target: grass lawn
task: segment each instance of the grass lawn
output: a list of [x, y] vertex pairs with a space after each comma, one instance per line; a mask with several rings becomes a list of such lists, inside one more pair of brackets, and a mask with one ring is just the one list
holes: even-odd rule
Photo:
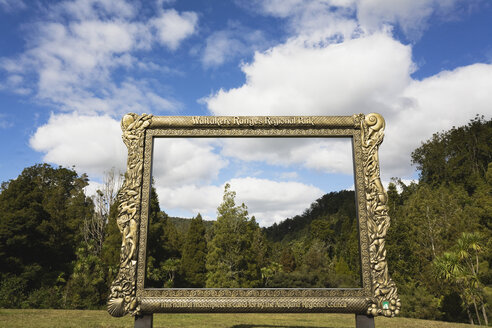
[[[355, 327], [355, 316], [344, 314], [155, 314], [154, 319], [154, 328], [175, 327], [203, 327], [236, 328], [301, 328], [305, 327], [316, 328], [328, 328]], [[58, 328], [66, 327], [109, 328], [133, 327], [133, 318], [129, 316], [121, 318], [113, 318], [106, 311], [100, 310], [36, 310], [0, 309], [0, 327], [19, 328]], [[376, 328], [411, 328], [415, 327], [430, 328], [470, 328], [470, 325], [402, 318], [385, 318], [377, 317], [376, 322]]]

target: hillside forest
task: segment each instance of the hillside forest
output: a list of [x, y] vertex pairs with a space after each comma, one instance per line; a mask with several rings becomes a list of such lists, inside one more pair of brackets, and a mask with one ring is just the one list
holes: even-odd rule
[[[394, 177], [387, 190], [391, 226], [385, 239], [390, 274], [397, 284], [402, 302], [401, 316], [487, 325], [492, 302], [492, 121], [476, 115], [467, 125], [436, 133], [413, 152], [409, 160], [419, 172], [419, 180], [408, 184]], [[315, 201], [302, 213], [263, 229], [248, 213], [247, 204], [238, 204], [233, 186], [226, 184], [215, 222], [203, 220], [199, 213], [192, 219], [170, 217], [159, 206], [158, 196], [153, 189], [150, 202], [147, 258], [146, 287], [246, 287], [250, 288], [303, 287], [360, 287], [359, 239], [354, 192], [345, 190], [326, 194]], [[73, 168], [55, 167], [48, 164], [38, 164], [24, 169], [17, 178], [2, 183], [0, 191], [0, 308], [50, 308], [95, 309], [104, 308], [110, 285], [118, 270], [121, 235], [116, 224], [118, 190], [122, 180], [112, 169], [107, 173], [102, 187], [93, 198], [86, 195], [84, 189], [88, 184], [87, 175], [77, 173]]]

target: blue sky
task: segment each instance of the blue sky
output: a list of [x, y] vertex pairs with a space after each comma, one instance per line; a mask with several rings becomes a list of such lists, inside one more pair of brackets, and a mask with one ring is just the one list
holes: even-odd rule
[[355, 113], [380, 112], [387, 121], [385, 141], [380, 152], [382, 175], [384, 182], [395, 176], [412, 180], [418, 175], [410, 164], [410, 153], [435, 132], [466, 124], [475, 114], [492, 115], [492, 27], [492, 2], [485, 0], [303, 0], [165, 1], [91, 0], [40, 1], [0, 0], [0, 182], [16, 178], [25, 167], [42, 162], [71, 167], [90, 175], [93, 190], [112, 166], [121, 171], [125, 169], [126, 151], [120, 137], [119, 119], [127, 112], [150, 113], [157, 115], [351, 115]]

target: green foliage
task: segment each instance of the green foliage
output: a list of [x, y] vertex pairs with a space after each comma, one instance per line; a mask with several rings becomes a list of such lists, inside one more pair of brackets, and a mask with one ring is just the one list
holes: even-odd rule
[[[313, 220], [320, 219], [326, 220], [329, 216], [338, 215], [338, 219], [342, 217], [346, 217], [350, 218], [350, 222], [356, 218], [355, 205], [355, 195], [353, 191], [342, 190], [344, 191], [334, 192], [326, 194], [311, 204], [310, 208], [305, 211], [302, 215], [298, 215], [292, 218], [288, 218], [280, 223], [275, 223], [270, 227], [265, 228], [264, 230], [268, 239], [277, 242], [282, 241], [287, 242], [291, 240], [298, 239], [307, 233], [310, 225]], [[334, 219], [330, 226], [334, 231], [335, 235], [340, 232], [342, 225], [342, 221], [335, 219]]]
[[[388, 204], [392, 221], [387, 237], [388, 261], [392, 276], [400, 287], [401, 298], [404, 305], [402, 314], [415, 317], [440, 318], [447, 320], [475, 322], [486, 318], [485, 285], [492, 283], [492, 275], [489, 264], [492, 259], [492, 253], [487, 245], [491, 246], [492, 198], [491, 170], [492, 150], [490, 141], [492, 134], [492, 122], [478, 116], [466, 126], [452, 129], [446, 132], [438, 133], [413, 152], [412, 159], [420, 171], [420, 182], [406, 185], [396, 178], [388, 189]], [[478, 239], [482, 241], [482, 248], [476, 249]], [[480, 231], [481, 239], [477, 238], [477, 231]], [[425, 307], [418, 306], [424, 302]]]
[[22, 277], [9, 274], [5, 274], [1, 276], [0, 287], [0, 307], [5, 308], [19, 308], [26, 298], [27, 288], [27, 280]]
[[270, 287], [270, 280], [277, 274], [284, 271], [283, 270], [282, 265], [276, 262], [271, 262], [268, 266], [264, 267], [261, 268], [261, 274], [263, 281], [263, 285], [266, 287]]
[[[184, 239], [190, 227], [192, 220], [193, 219], [174, 217], [169, 217], [168, 220], [173, 224], [177, 231], [179, 236], [182, 236]], [[215, 221], [207, 220], [203, 220], [203, 218], [202, 217], [202, 222], [205, 228], [206, 232], [207, 232], [212, 229], [214, 222]]]
[[313, 272], [295, 271], [288, 273], [281, 271], [278, 272], [270, 278], [268, 283], [268, 287], [275, 288], [322, 288], [326, 286], [320, 283], [320, 275]]
[[190, 226], [185, 238], [182, 254], [181, 266], [183, 278], [186, 282], [187, 286], [194, 287], [205, 287], [206, 271], [207, 243], [205, 237], [205, 227], [201, 216], [199, 213], [196, 218], [192, 219]]
[[[269, 281], [277, 287], [289, 287], [292, 282], [298, 287], [360, 287], [360, 265], [358, 223], [355, 212], [355, 195], [353, 191], [341, 191], [327, 194], [314, 202], [302, 215], [287, 219], [264, 230], [271, 244], [272, 253], [271, 258], [280, 263], [283, 269], [278, 275]], [[299, 279], [300, 275], [305, 275], [308, 279]], [[302, 282], [308, 285], [301, 286]]]
[[248, 219], [247, 207], [243, 204], [237, 207], [235, 203], [235, 192], [230, 190], [230, 185], [226, 184], [224, 192], [223, 201], [218, 208], [218, 217], [213, 230], [213, 237], [208, 247], [207, 263], [206, 266], [208, 270], [206, 284], [207, 287], [235, 288], [244, 287], [256, 287], [262, 284], [260, 270], [256, 251], [253, 247], [253, 241], [259, 228], [255, 221]]
[[[469, 309], [473, 304], [476, 314], [476, 320], [480, 323], [482, 315], [486, 325], [488, 320], [486, 313], [484, 289], [479, 274], [480, 263], [479, 258], [484, 249], [482, 238], [478, 232], [470, 233], [463, 232], [450, 252], [445, 252], [443, 255], [436, 257], [433, 263], [436, 276], [451, 284], [460, 296], [463, 305], [468, 312], [470, 319], [470, 323], [474, 321]], [[478, 307], [482, 309], [482, 314], [479, 314]]]
[[111, 283], [115, 278], [117, 274], [119, 268], [120, 260], [120, 252], [122, 240], [122, 236], [120, 232], [116, 222], [118, 211], [118, 202], [116, 202], [110, 207], [110, 212], [108, 218], [108, 222], [106, 226], [106, 231], [101, 253], [101, 259], [105, 270], [106, 276], [105, 280], [108, 287], [108, 292]]
[[92, 309], [97, 308], [105, 301], [107, 294], [106, 271], [100, 257], [94, 254], [91, 248], [96, 246], [83, 243], [77, 250], [77, 259], [74, 265], [74, 271], [67, 285], [66, 292], [66, 305], [68, 308], [85, 309]]
[[412, 163], [416, 164], [420, 172], [420, 182], [426, 183], [432, 186], [438, 186], [444, 183], [462, 184], [468, 192], [472, 192], [479, 181], [484, 179], [489, 163], [492, 162], [492, 120], [487, 120], [482, 116], [477, 115], [467, 126], [459, 127], [454, 127], [448, 131], [434, 134], [430, 140], [424, 143], [412, 153]]
[[330, 257], [329, 259], [327, 248], [324, 242], [319, 240], [315, 239], [311, 241], [311, 242], [309, 247], [303, 257], [301, 267], [306, 271], [311, 271], [322, 270], [328, 267], [330, 262]]
[[46, 287], [42, 287], [31, 292], [27, 298], [22, 305], [23, 308], [29, 308], [52, 309], [62, 308], [66, 305], [62, 302], [64, 301], [63, 285], [59, 284], [60, 285]]
[[[80, 228], [83, 224], [85, 218], [92, 215], [93, 207], [92, 202], [84, 195], [83, 188], [88, 184], [86, 175], [78, 176], [74, 170], [60, 167], [54, 168], [47, 164], [40, 164], [24, 169], [17, 179], [2, 184], [2, 191], [0, 195], [0, 273], [2, 280], [7, 279], [11, 275], [16, 275], [22, 279], [20, 286], [24, 286], [26, 298], [33, 291], [55, 285], [59, 276], [63, 274], [70, 275], [72, 268], [72, 262], [76, 259], [75, 248], [82, 240]], [[14, 302], [9, 306], [19, 306], [18, 302]]]
[[443, 314], [440, 310], [440, 299], [428, 291], [427, 288], [413, 281], [410, 281], [399, 286], [399, 291], [403, 306], [402, 309], [402, 316], [404, 316], [422, 319], [437, 319], [441, 318]]
[[[145, 287], [155, 287], [159, 288], [163, 287], [163, 283], [171, 283], [165, 278], [168, 274], [165, 268], [166, 261], [170, 259], [179, 259], [181, 256], [180, 252], [181, 246], [181, 242], [174, 226], [169, 220], [168, 215], [164, 212], [160, 211], [158, 197], [155, 190], [152, 186], [150, 198], [149, 222], [147, 238], [148, 245], [147, 248], [147, 273], [145, 283]], [[172, 282], [174, 285], [174, 277]]]
[[163, 271], [166, 275], [166, 281], [164, 285], [165, 288], [170, 288], [174, 287], [175, 278], [181, 264], [181, 260], [179, 259], [173, 258], [169, 258], [163, 263], [161, 267]]
[[287, 272], [291, 272], [295, 270], [296, 266], [296, 262], [293, 251], [292, 251], [291, 247], [287, 246], [288, 247], [283, 247], [281, 252], [280, 255], [280, 263], [282, 267], [282, 271]]
[[342, 288], [345, 287], [349, 288], [356, 286], [361, 286], [360, 282], [361, 278], [360, 274], [351, 270], [346, 262], [342, 256], [334, 261], [335, 265], [334, 266], [334, 270], [335, 274], [333, 278], [336, 282], [331, 285]]

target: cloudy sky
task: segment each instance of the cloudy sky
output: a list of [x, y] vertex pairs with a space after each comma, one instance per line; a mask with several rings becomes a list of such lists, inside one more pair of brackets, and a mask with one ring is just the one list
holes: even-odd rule
[[[120, 138], [119, 120], [126, 112], [149, 113], [156, 115], [346, 115], [379, 112], [387, 119], [386, 136], [380, 154], [383, 181], [395, 176], [412, 180], [419, 175], [410, 164], [410, 153], [435, 132], [465, 124], [477, 114], [492, 116], [492, 3], [487, 0], [291, 0], [173, 1], [88, 0], [54, 1], [0, 0], [0, 182], [16, 178], [24, 167], [43, 162], [75, 168], [79, 173], [88, 172], [94, 187], [111, 167], [124, 171], [127, 151]], [[312, 140], [308, 146], [247, 142], [233, 147], [226, 141], [199, 141], [182, 139], [175, 157], [184, 159], [176, 169], [167, 169], [166, 158], [156, 176], [160, 177], [161, 206], [182, 209], [182, 195], [193, 195], [189, 210], [213, 211], [212, 200], [220, 199], [223, 184], [228, 180], [252, 212], [260, 214], [260, 223], [269, 224], [277, 217], [297, 214], [320, 194], [333, 188], [318, 181], [338, 181], [337, 188], [349, 188], [346, 165], [339, 161], [323, 162], [344, 144], [324, 145]], [[265, 204], [263, 194], [286, 194]], [[248, 158], [239, 148], [252, 149]], [[324, 173], [329, 179], [313, 178]], [[200, 158], [201, 165], [194, 164], [193, 158]]]
[[328, 192], [354, 188], [354, 183], [351, 140], [346, 138], [161, 138], [156, 138], [154, 142], [153, 177], [161, 206], [170, 216], [189, 217], [200, 213], [205, 219], [215, 219], [217, 206], [221, 203], [225, 183], [228, 182], [236, 193], [238, 204], [244, 203], [248, 206], [249, 214], [254, 216], [263, 227], [304, 212], [314, 201]]

